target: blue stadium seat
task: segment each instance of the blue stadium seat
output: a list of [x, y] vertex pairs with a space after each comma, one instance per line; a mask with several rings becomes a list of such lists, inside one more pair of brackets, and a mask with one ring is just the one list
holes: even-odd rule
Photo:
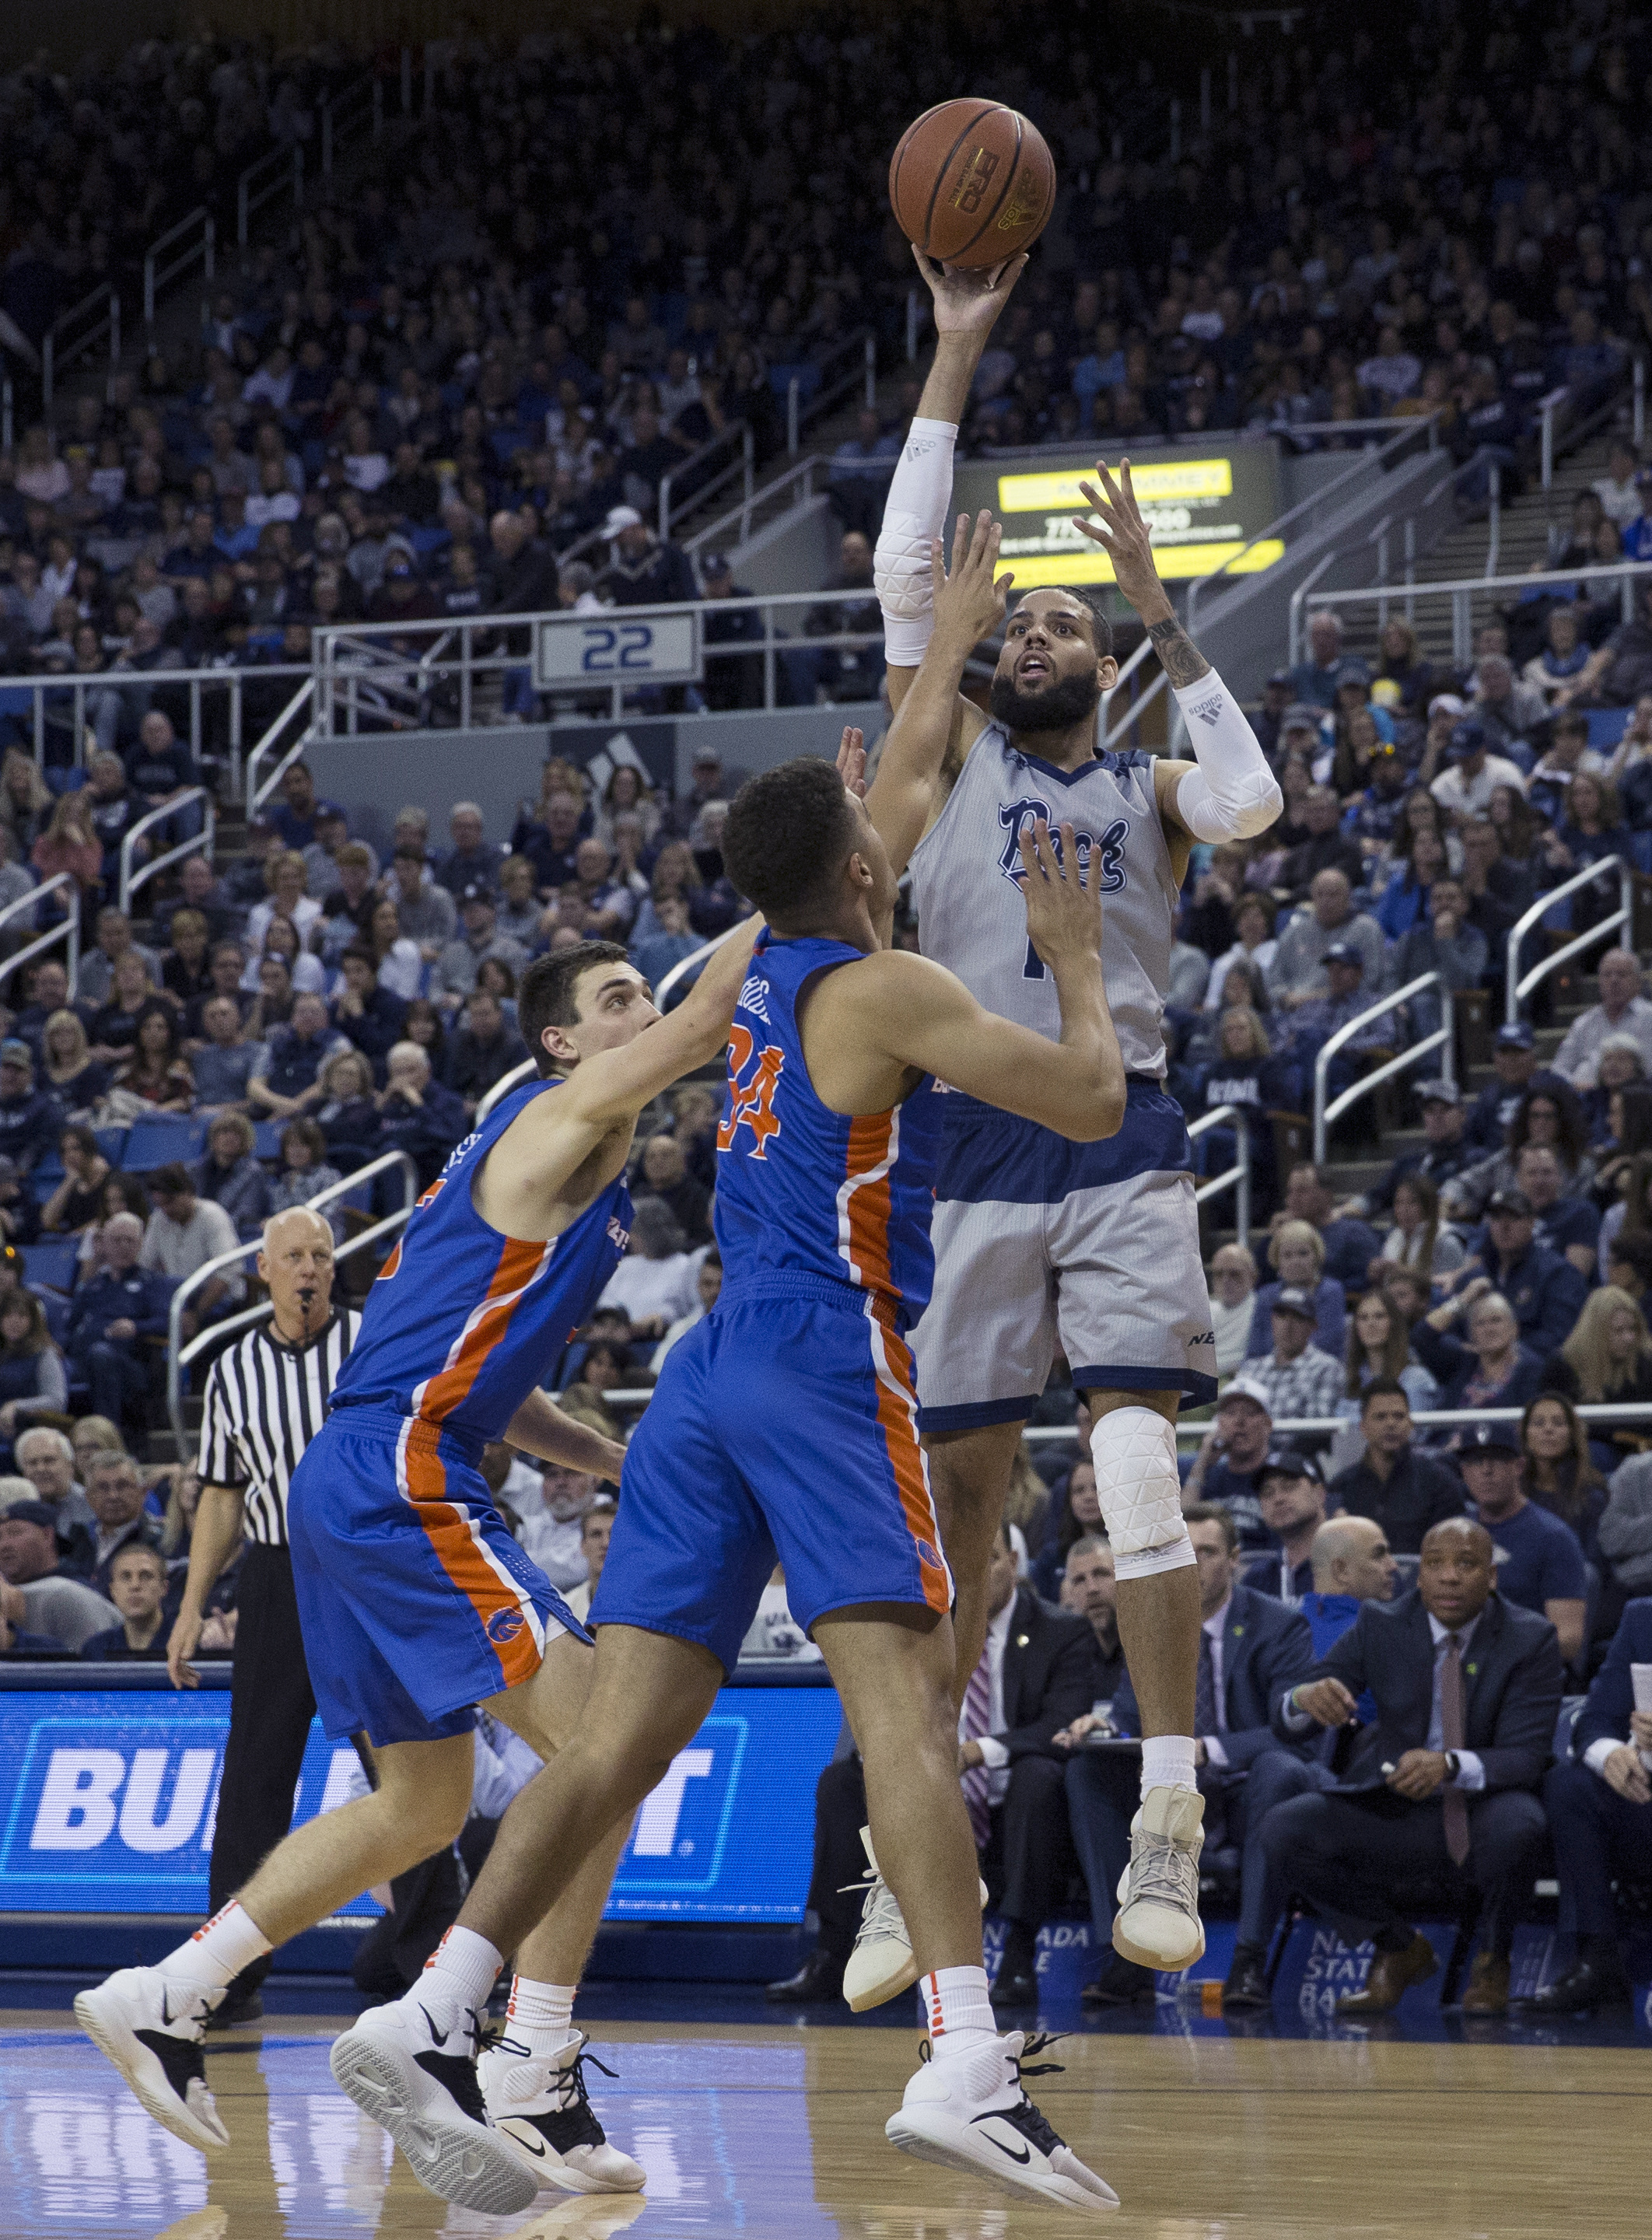
[[40, 1301], [49, 1332], [53, 1341], [61, 1348], [65, 1343], [69, 1317], [70, 1302], [63, 1295], [53, 1290], [43, 1289], [35, 1293]]
[[123, 1163], [129, 1170], [143, 1173], [175, 1161], [191, 1163], [202, 1156], [205, 1140], [205, 1123], [180, 1115], [140, 1117], [133, 1123], [127, 1137]]
[[798, 381], [801, 403], [807, 406], [821, 385], [822, 376], [820, 367], [811, 361], [805, 360], [772, 365], [769, 369], [769, 383], [776, 396], [783, 406], [787, 399], [791, 381], [795, 378]]
[[1615, 748], [1621, 740], [1632, 711], [1627, 708], [1587, 710], [1589, 747], [1601, 750]]
[[123, 1165], [125, 1147], [130, 1131], [127, 1126], [100, 1129], [95, 1131], [100, 1154], [116, 1169]]
[[48, 1237], [22, 1249], [25, 1283], [30, 1290], [45, 1284], [65, 1295], [73, 1288], [77, 1265], [80, 1240], [77, 1236]]
[[255, 1127], [254, 1155], [261, 1161], [278, 1161], [281, 1156], [281, 1138], [283, 1123], [271, 1119], [257, 1123]]

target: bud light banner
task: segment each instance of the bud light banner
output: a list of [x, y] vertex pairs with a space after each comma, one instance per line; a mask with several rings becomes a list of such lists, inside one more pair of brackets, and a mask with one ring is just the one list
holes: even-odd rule
[[[210, 1857], [230, 1708], [227, 1690], [36, 1689], [0, 1691], [0, 1912], [191, 1915], [206, 1912]], [[639, 1810], [607, 1910], [609, 1919], [793, 1923], [802, 1920], [812, 1855], [815, 1785], [840, 1732], [841, 1708], [829, 1687], [726, 1688], [701, 1731]], [[345, 1802], [358, 1769], [352, 1747], [329, 1740], [313, 1725], [296, 1798], [295, 1825]], [[364, 1896], [343, 1910], [370, 1917], [378, 1908]]]

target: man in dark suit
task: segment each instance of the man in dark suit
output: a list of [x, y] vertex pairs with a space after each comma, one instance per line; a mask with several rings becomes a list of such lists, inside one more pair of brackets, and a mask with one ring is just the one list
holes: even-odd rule
[[[1270, 1711], [1286, 1690], [1313, 1667], [1312, 1640], [1307, 1620], [1276, 1598], [1236, 1582], [1239, 1532], [1226, 1509], [1198, 1503], [1183, 1511], [1200, 1577], [1202, 1627], [1195, 1716], [1195, 1752], [1209, 1843], [1244, 1845], [1277, 1797], [1269, 1764], [1307, 1755], [1307, 1737], [1280, 1743], [1270, 1724]], [[1131, 1819], [1137, 1803], [1139, 1762], [1134, 1755], [1082, 1747], [1097, 1723], [1086, 1716], [1056, 1738], [1073, 1750], [1066, 1777], [1072, 1833], [1089, 1891], [1098, 1952], [1110, 1945], [1115, 1891], [1129, 1858]], [[1124, 2004], [1151, 1998], [1155, 1982], [1150, 1970], [1112, 1954], [1082, 1996], [1088, 2004]], [[1113, 1701], [1112, 1726], [1127, 1735], [1141, 1724], [1128, 1676]]]
[[1573, 1965], [1523, 2003], [1541, 2014], [1568, 2015], [1622, 1999], [1628, 1992], [1610, 1884], [1614, 1876], [1652, 1882], [1652, 1781], [1642, 1753], [1652, 1754], [1652, 1712], [1636, 1710], [1632, 1667], [1652, 1664], [1652, 1597], [1628, 1603], [1603, 1665], [1596, 1675], [1575, 1730], [1571, 1758], [1555, 1766], [1546, 1778], [1544, 1791], [1560, 1883], [1559, 1925], [1575, 1938]]
[[1417, 1589], [1391, 1610], [1369, 1603], [1305, 1681], [1275, 1701], [1276, 1730], [1292, 1740], [1354, 1722], [1361, 1693], [1369, 1689], [1377, 1717], [1356, 1736], [1341, 1783], [1330, 1793], [1296, 1797], [1271, 1814], [1262, 1837], [1269, 1877], [1305, 1897], [1352, 1944], [1370, 1937], [1377, 1947], [1365, 1991], [1339, 2003], [1338, 2014], [1356, 2017], [1389, 2012], [1409, 1984], [1427, 1980], [1437, 1965], [1430, 1946], [1398, 1910], [1395, 1885], [1422, 1878], [1444, 1883], [1456, 1897], [1478, 1890], [1489, 1917], [1463, 2008], [1487, 2014], [1506, 2010], [1515, 1906], [1530, 1877], [1545, 1830], [1538, 1789], [1548, 1763], [1562, 1683], [1556, 1634], [1548, 1620], [1507, 1603], [1495, 1592], [1494, 1545], [1483, 1527], [1463, 1517], [1438, 1523], [1423, 1539]]
[[[1061, 1898], [1073, 1856], [1063, 1790], [1064, 1756], [1052, 1746], [1054, 1736], [1087, 1711], [1101, 1690], [1094, 1631], [1087, 1618], [1050, 1608], [1027, 1586], [1017, 1586], [1015, 1553], [1005, 1528], [995, 1547], [989, 1575], [989, 1634], [960, 1718], [959, 1768], [990, 1897], [1004, 1922], [1004, 1944], [992, 1997], [999, 2006], [1036, 2003], [1036, 1931]], [[865, 1789], [860, 1758], [850, 1755], [827, 1766], [817, 1784], [815, 1857], [808, 1903], [821, 1921], [819, 1942], [796, 1976], [768, 1987], [775, 2003], [798, 2003], [836, 1997], [862, 1923]]]

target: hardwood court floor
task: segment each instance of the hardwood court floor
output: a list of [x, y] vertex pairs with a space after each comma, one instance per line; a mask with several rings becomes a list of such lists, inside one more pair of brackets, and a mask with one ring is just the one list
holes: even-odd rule
[[[0, 2240], [602, 2240], [634, 2229], [639, 2240], [753, 2235], [753, 2240], [1042, 2240], [1089, 2222], [1014, 2199], [896, 2155], [881, 2137], [916, 2046], [905, 2030], [626, 2023], [602, 2027], [600, 2049], [619, 2077], [591, 2079], [609, 2131], [650, 2170], [646, 2202], [584, 2202], [543, 2194], [535, 2214], [509, 2221], [452, 2210], [420, 2190], [382, 2133], [333, 2089], [325, 2056], [336, 2023], [276, 2020], [213, 2046], [209, 2074], [236, 2145], [210, 2166], [152, 2125], [63, 2016], [8, 2012], [0, 2027]], [[1052, 2119], [1122, 2196], [1123, 2212], [1099, 2223], [1116, 2240], [1563, 2240], [1573, 2235], [1645, 2236], [1652, 2228], [1646, 2141], [1652, 2133], [1652, 2063], [1646, 2050], [1449, 2043], [1073, 2036], [1051, 2050], [1067, 2067], [1034, 2088]]]

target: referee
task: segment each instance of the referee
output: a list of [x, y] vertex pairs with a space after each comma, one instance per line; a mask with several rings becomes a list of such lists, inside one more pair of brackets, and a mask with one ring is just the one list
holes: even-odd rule
[[[175, 1685], [199, 1684], [190, 1660], [201, 1637], [206, 1597], [246, 1537], [247, 1545], [239, 1578], [230, 1730], [217, 1802], [210, 1874], [210, 1909], [215, 1914], [290, 1829], [296, 1788], [315, 1710], [293, 1587], [285, 1506], [292, 1472], [328, 1411], [333, 1385], [359, 1326], [359, 1316], [332, 1311], [333, 1238], [323, 1217], [300, 1206], [267, 1221], [256, 1268], [268, 1287], [274, 1313], [214, 1360], [205, 1389], [199, 1465], [202, 1489], [181, 1604], [169, 1642], [168, 1668]], [[263, 2012], [259, 1988], [271, 1963], [267, 1954], [236, 1979], [213, 2020], [220, 2027], [254, 2019]]]

